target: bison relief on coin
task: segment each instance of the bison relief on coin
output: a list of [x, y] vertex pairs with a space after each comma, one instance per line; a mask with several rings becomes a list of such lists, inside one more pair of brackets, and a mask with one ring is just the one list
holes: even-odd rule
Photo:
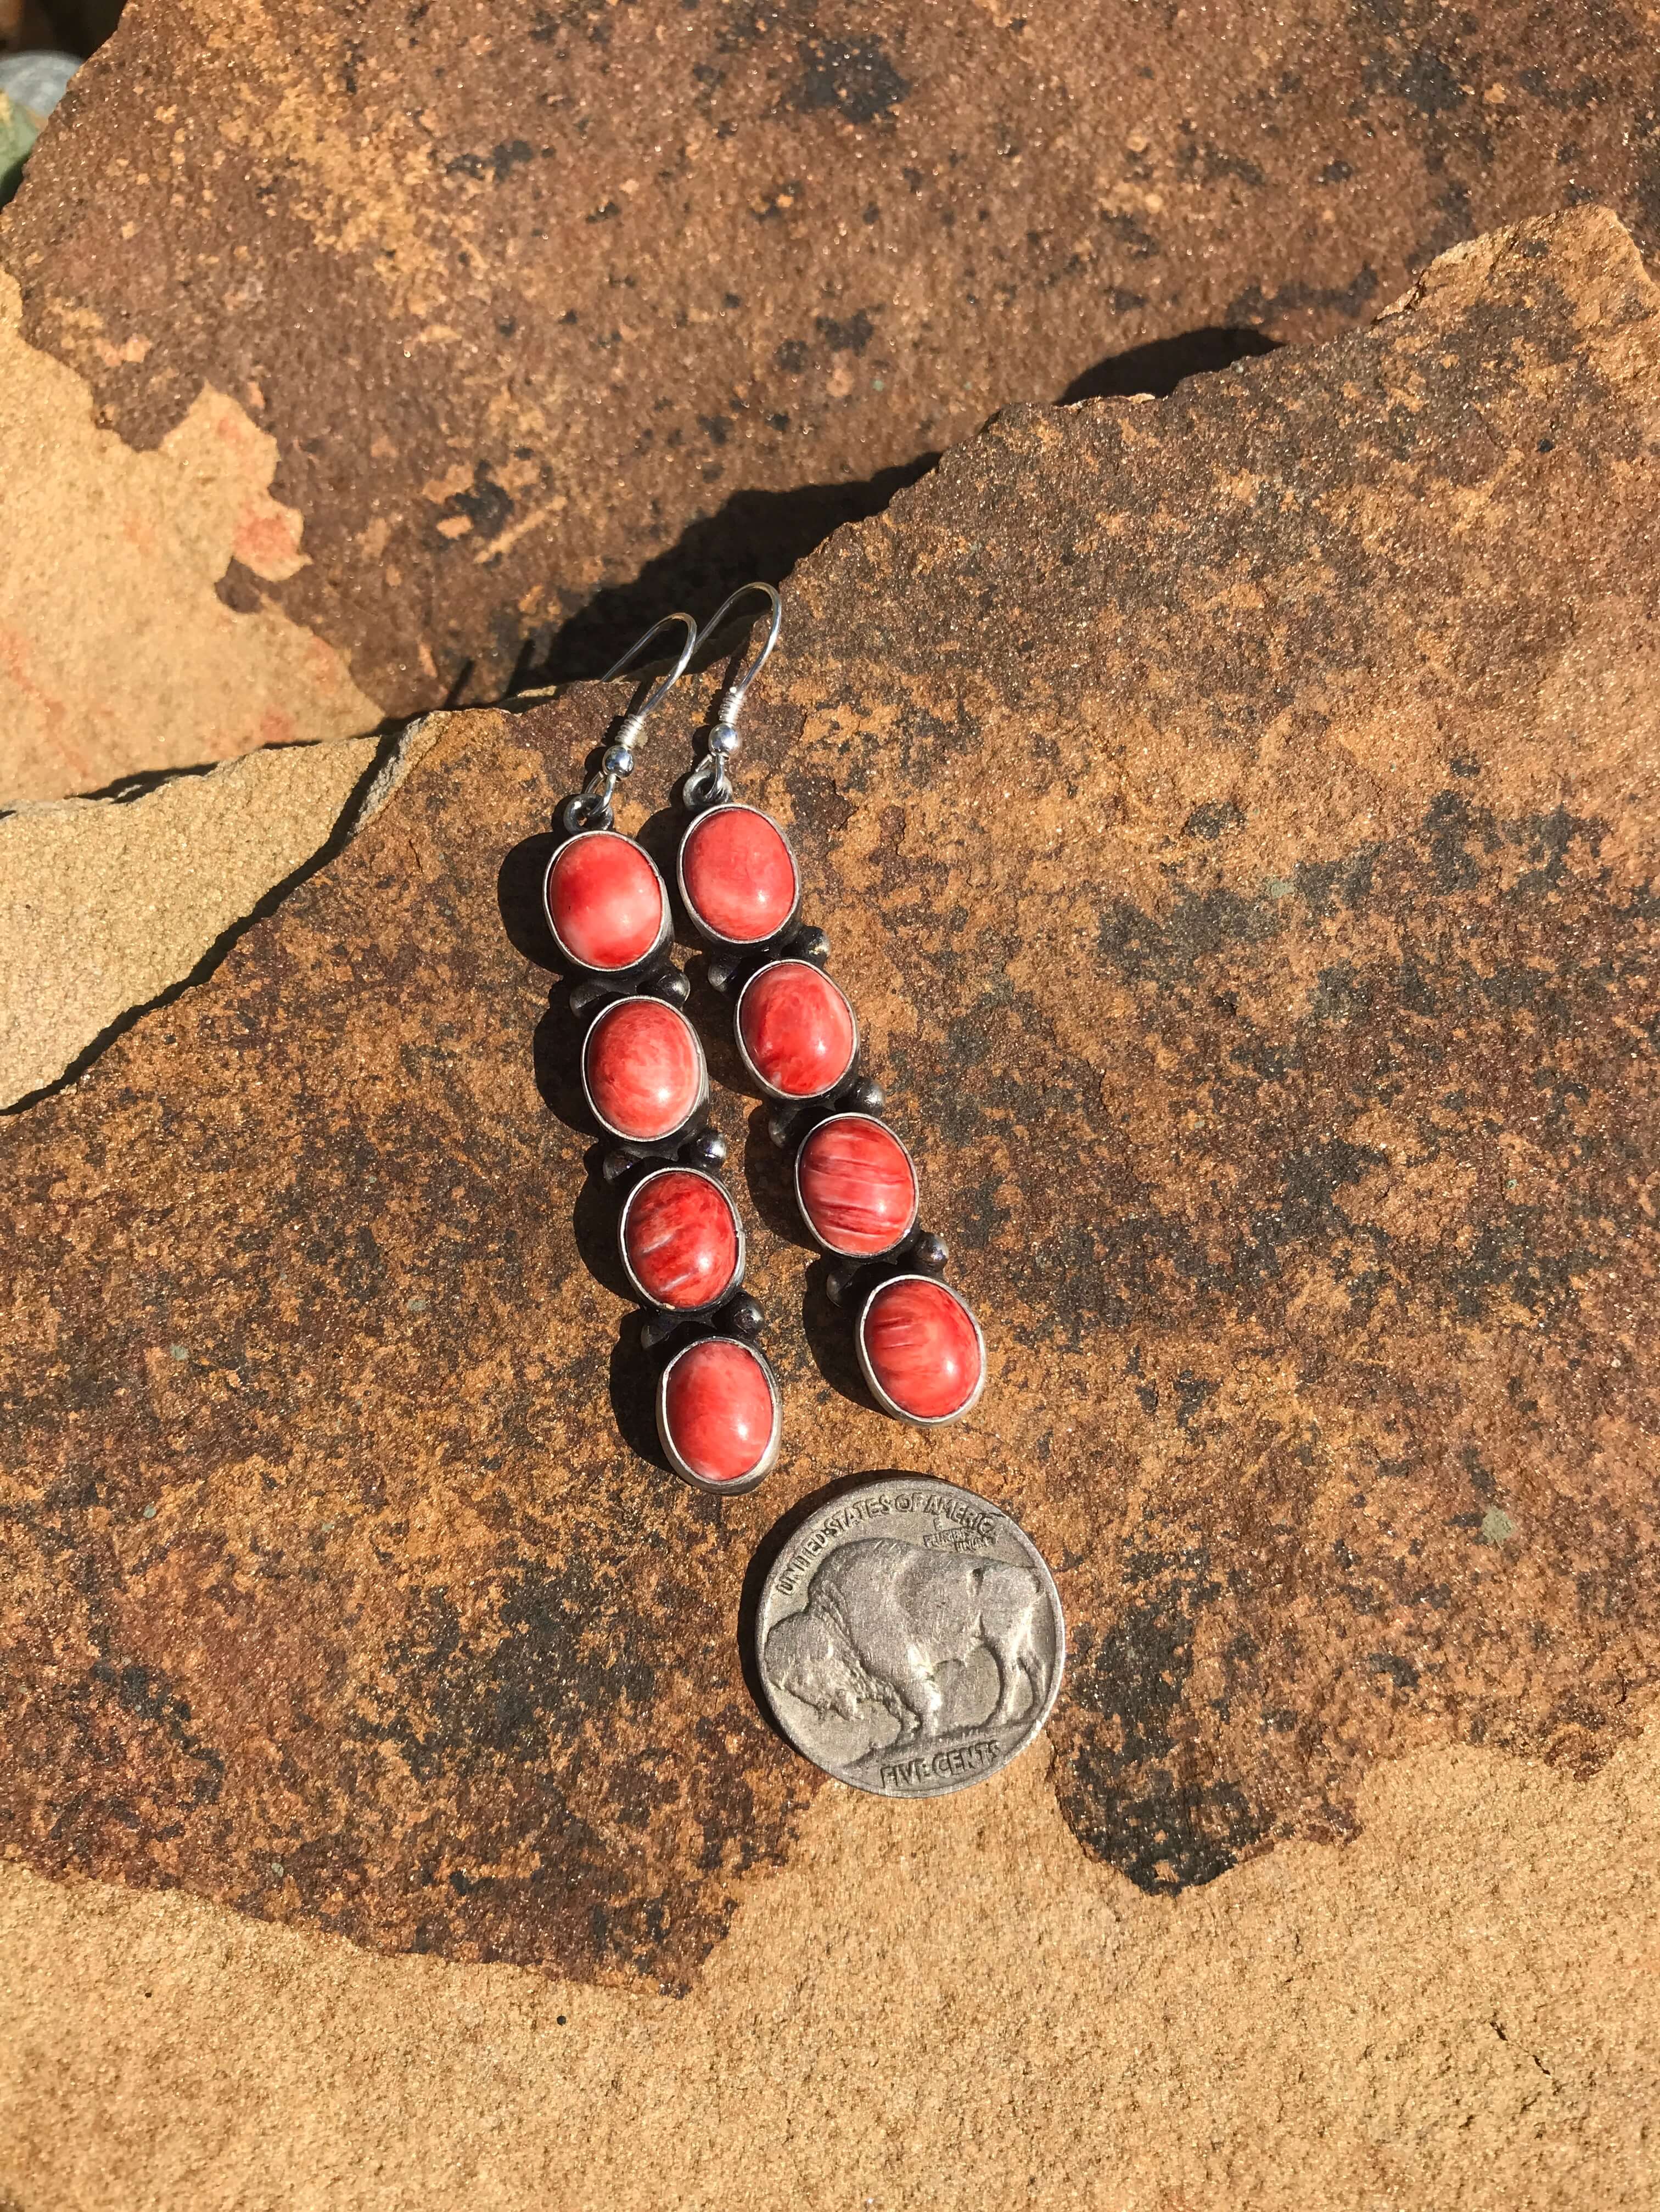
[[833, 1777], [880, 1795], [914, 1796], [940, 1795], [982, 1778], [1021, 1751], [1044, 1724], [1058, 1692], [1064, 1660], [1064, 1627], [1058, 1593], [1044, 1559], [1018, 1525], [984, 1498], [930, 1479], [890, 1477], [854, 1488], [822, 1508], [782, 1543], [764, 1579], [755, 1625], [758, 1667], [777, 1721], [795, 1747]]

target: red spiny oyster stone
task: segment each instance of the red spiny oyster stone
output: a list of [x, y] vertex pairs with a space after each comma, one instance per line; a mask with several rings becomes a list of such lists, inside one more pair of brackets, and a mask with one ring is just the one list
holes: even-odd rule
[[781, 929], [796, 906], [799, 880], [794, 860], [781, 831], [766, 815], [746, 806], [730, 805], [717, 808], [694, 823], [683, 842], [679, 862], [682, 889], [693, 921], [708, 934], [731, 943], [758, 944]]
[[849, 1114], [832, 1116], [810, 1133], [797, 1157], [796, 1185], [800, 1208], [810, 1231], [828, 1250], [849, 1257], [866, 1257], [889, 1251], [909, 1234], [917, 1218], [918, 1192], [915, 1171], [905, 1147], [884, 1124], [865, 1115]]
[[715, 1338], [695, 1343], [677, 1356], [666, 1372], [660, 1399], [660, 1420], [665, 1444], [695, 1476], [712, 1484], [738, 1483], [763, 1468], [772, 1445], [777, 1411], [767, 1370], [757, 1352], [736, 1340]]
[[665, 888], [652, 860], [632, 839], [611, 831], [593, 831], [576, 836], [554, 853], [546, 874], [545, 897], [550, 921], [558, 946], [576, 963], [596, 971], [617, 972], [635, 965], [654, 950], [663, 933], [666, 912]]
[[946, 1420], [969, 1409], [983, 1381], [983, 1353], [976, 1324], [964, 1302], [944, 1283], [908, 1275], [878, 1288], [866, 1307], [860, 1326], [860, 1352], [869, 1378], [903, 1415], [920, 1421]]
[[617, 1135], [640, 1142], [666, 1137], [683, 1125], [698, 1107], [705, 1088], [702, 1053], [691, 1027], [679, 1010], [654, 997], [620, 1000], [599, 1012], [591, 1026], [584, 1047], [584, 1073], [589, 1097], [600, 1121]]
[[740, 1044], [753, 1071], [769, 1089], [791, 1099], [818, 1097], [832, 1089], [851, 1068], [856, 1048], [856, 1030], [850, 1006], [837, 986], [816, 966], [797, 959], [770, 963], [751, 977], [741, 994], [736, 1017]]
[[637, 1285], [653, 1304], [671, 1310], [693, 1310], [713, 1304], [733, 1286], [740, 1267], [738, 1219], [730, 1197], [713, 1178], [694, 1169], [672, 1168], [650, 1175], [636, 1187], [625, 1205], [619, 1231], [624, 1259]]

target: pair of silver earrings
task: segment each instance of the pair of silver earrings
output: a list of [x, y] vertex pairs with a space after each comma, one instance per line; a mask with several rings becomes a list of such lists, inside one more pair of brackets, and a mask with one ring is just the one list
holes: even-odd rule
[[652, 625], [605, 675], [619, 677], [662, 635], [684, 627], [686, 637], [671, 669], [619, 726], [594, 775], [560, 811], [562, 835], [544, 876], [544, 906], [555, 947], [573, 977], [572, 1007], [591, 1016], [581, 1048], [584, 1097], [607, 1146], [603, 1174], [623, 1190], [617, 1229], [623, 1266], [648, 1311], [643, 1341], [666, 1355], [656, 1391], [657, 1431], [670, 1464], [692, 1485], [720, 1493], [749, 1490], [776, 1463], [782, 1431], [782, 1394], [757, 1344], [763, 1316], [743, 1286], [746, 1242], [739, 1208], [719, 1177], [727, 1143], [704, 1119], [709, 1085], [703, 1048], [685, 1012], [691, 985], [673, 958], [674, 923], [667, 886], [648, 853], [614, 826], [612, 797], [630, 773], [641, 729], [743, 599], [759, 595], [769, 617], [759, 653], [721, 692], [706, 752], [681, 787], [688, 819], [675, 868], [680, 908], [708, 949], [710, 981], [733, 1000], [736, 1045], [744, 1066], [770, 1106], [769, 1133], [793, 1157], [796, 1201], [807, 1230], [831, 1261], [830, 1294], [854, 1310], [857, 1358], [875, 1401], [890, 1415], [928, 1426], [961, 1419], [978, 1399], [985, 1377], [984, 1338], [967, 1303], [941, 1279], [947, 1249], [919, 1224], [919, 1182], [910, 1152], [882, 1118], [883, 1091], [860, 1071], [854, 1011], [827, 971], [828, 939], [800, 919], [800, 873], [787, 839], [771, 817], [735, 799], [730, 769], [742, 745], [736, 725], [747, 692], [778, 642], [783, 607], [774, 586], [757, 581], [733, 594], [702, 628], [678, 611]]

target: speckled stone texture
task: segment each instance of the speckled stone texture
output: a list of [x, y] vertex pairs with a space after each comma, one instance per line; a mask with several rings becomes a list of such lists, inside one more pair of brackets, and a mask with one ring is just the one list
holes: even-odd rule
[[[148, 453], [208, 396], [245, 442], [276, 441], [278, 520], [218, 550], [216, 499], [203, 510], [201, 561], [223, 605], [191, 611], [193, 629], [263, 611], [271, 636], [247, 647], [258, 710], [296, 712], [295, 687], [265, 695], [264, 657], [308, 636], [329, 684], [302, 735], [323, 735], [343, 671], [382, 713], [490, 696], [557, 634], [560, 673], [590, 674], [648, 613], [789, 563], [843, 518], [875, 512], [904, 477], [1006, 404], [1160, 386], [1259, 335], [1302, 340], [1358, 327], [1436, 253], [1487, 226], [1600, 199], [1654, 244], [1660, 216], [1659, 71], [1651, 21], [1633, 0], [1451, 10], [1414, 0], [1288, 0], [1162, 14], [1130, 0], [1018, 11], [995, 0], [786, 0], [762, 8], [741, 0], [499, 0], [366, 6], [347, 0], [139, 0], [76, 82], [0, 229], [0, 266], [18, 281], [27, 343], [77, 373], [101, 428]], [[167, 617], [122, 573], [112, 600], [143, 652], [134, 730], [111, 719], [100, 769], [26, 787], [40, 797], [164, 757], [145, 700], [169, 665]], [[10, 615], [37, 659], [53, 636], [49, 571]], [[36, 693], [19, 687], [15, 712], [46, 760], [59, 738]], [[46, 449], [50, 505], [85, 507], [86, 482]], [[95, 673], [50, 670], [71, 726]], [[225, 714], [225, 748], [258, 742]]]
[[[966, 1295], [988, 1323], [987, 1395], [960, 1429], [903, 1431], [860, 1402], [844, 1316], [828, 1307], [754, 1098], [720, 1097], [787, 1407], [779, 1473], [745, 1499], [695, 1497], [654, 1463], [647, 1364], [623, 1338], [611, 1198], [585, 1182], [570, 1020], [550, 1000], [534, 915], [545, 823], [607, 723], [607, 695], [455, 718], [359, 836], [190, 990], [5, 1137], [4, 1845], [27, 1868], [168, 1887], [383, 1949], [511, 1961], [642, 1990], [688, 1987], [763, 1865], [788, 1860], [818, 1781], [758, 1720], [735, 1638], [745, 1564], [778, 1515], [848, 1470], [905, 1467], [966, 1482], [1016, 1509], [1058, 1571], [1076, 1654], [1051, 1729], [1058, 1812], [1085, 1853], [1154, 1894], [1207, 1882], [1289, 1838], [1336, 1844], [1377, 1761], [1455, 1741], [1592, 1774], [1633, 1728], [1660, 1643], [1653, 1476], [1655, 661], [1660, 297], [1613, 219], [1594, 210], [1489, 238], [1440, 261], [1377, 330], [1192, 384], [1171, 400], [1014, 413], [807, 568], [794, 592], [788, 643], [748, 709], [745, 793], [785, 824]], [[719, 1007], [695, 999], [718, 1082], [737, 1073]]]

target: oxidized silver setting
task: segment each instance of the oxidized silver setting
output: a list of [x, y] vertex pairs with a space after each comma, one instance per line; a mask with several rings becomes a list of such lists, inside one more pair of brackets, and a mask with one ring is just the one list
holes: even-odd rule
[[[742, 1286], [746, 1266], [746, 1238], [742, 1217], [733, 1199], [722, 1183], [702, 1169], [680, 1163], [657, 1168], [633, 1184], [618, 1216], [617, 1234], [621, 1261], [632, 1287], [642, 1303], [660, 1312], [690, 1319], [710, 1314], [726, 1303]], [[727, 1208], [736, 1235], [736, 1259], [733, 1273], [717, 1295], [696, 1306], [670, 1305], [648, 1292], [635, 1273], [629, 1255], [626, 1231], [631, 1211], [643, 1190], [669, 1175], [691, 1175], [716, 1192]]]
[[[781, 1441], [782, 1402], [781, 1389], [769, 1363], [756, 1346], [739, 1337], [704, 1335], [681, 1347], [666, 1364], [660, 1377], [655, 1397], [656, 1425], [660, 1442], [675, 1473], [692, 1486], [708, 1493], [725, 1496], [741, 1494], [755, 1488], [777, 1463]], [[666, 1414], [669, 1380], [678, 1362], [700, 1346], [712, 1341], [737, 1344], [756, 1359], [767, 1382], [773, 1407], [773, 1422], [768, 1443], [757, 1465], [744, 1476], [728, 1481], [708, 1478], [696, 1472], [681, 1456], [672, 1439]]]
[[[943, 1426], [967, 1417], [978, 1401], [986, 1382], [987, 1367], [984, 1337], [976, 1316], [964, 1296], [939, 1276], [914, 1271], [888, 1275], [875, 1284], [861, 1302], [855, 1330], [857, 1356], [863, 1376], [879, 1407], [891, 1416], [911, 1425], [921, 1427]], [[946, 1414], [922, 1417], [909, 1412], [893, 1401], [879, 1382], [868, 1354], [865, 1328], [873, 1304], [878, 1297], [897, 1284], [914, 1281], [928, 1285], [944, 1291], [960, 1307], [972, 1326], [979, 1352], [979, 1376], [972, 1391], [961, 1407]]]

